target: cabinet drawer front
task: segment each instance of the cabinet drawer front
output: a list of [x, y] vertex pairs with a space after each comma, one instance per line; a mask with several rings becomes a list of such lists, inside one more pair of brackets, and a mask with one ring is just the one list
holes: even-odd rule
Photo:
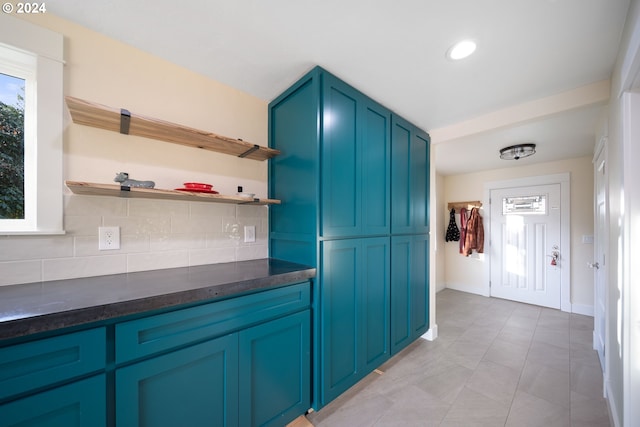
[[105, 375], [103, 374], [40, 393], [21, 399], [0, 406], [0, 427], [19, 426], [30, 426], [105, 427], [107, 415], [106, 404], [106, 384]]
[[106, 335], [104, 327], [88, 330], [0, 348], [0, 400], [5, 398], [89, 373], [104, 369], [106, 354]]
[[135, 320], [116, 325], [116, 363], [122, 363], [193, 342], [222, 335], [265, 320], [302, 309], [310, 305], [310, 284], [307, 282], [240, 297]]

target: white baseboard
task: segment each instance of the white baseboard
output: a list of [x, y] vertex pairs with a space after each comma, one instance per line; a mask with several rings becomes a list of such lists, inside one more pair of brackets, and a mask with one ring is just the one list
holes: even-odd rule
[[594, 317], [594, 307], [593, 305], [573, 304], [571, 306], [571, 312], [573, 313]]
[[455, 284], [448, 284], [447, 283], [446, 288], [454, 290], [459, 291], [470, 293], [482, 296], [487, 296], [483, 291], [483, 289], [479, 288], [472, 287], [461, 285], [463, 286], [459, 286]]
[[437, 338], [438, 334], [438, 329], [437, 324], [435, 324], [425, 333], [420, 337], [422, 338], [430, 341], [434, 341]]
[[613, 427], [622, 427], [621, 419], [617, 411], [617, 407], [615, 403], [614, 396], [612, 392], [610, 387], [611, 385], [609, 381], [605, 380], [606, 399], [608, 404], [610, 419], [611, 423]]

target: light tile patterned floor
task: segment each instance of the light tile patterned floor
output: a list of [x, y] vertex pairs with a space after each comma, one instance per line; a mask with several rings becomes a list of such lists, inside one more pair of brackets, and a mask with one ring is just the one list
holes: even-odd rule
[[445, 289], [437, 294], [437, 319], [439, 338], [434, 341], [418, 340], [381, 367], [382, 374], [373, 373], [318, 412], [309, 414], [308, 418], [316, 427], [401, 426], [438, 426], [445, 427], [502, 426], [515, 427], [538, 426], [550, 427], [559, 426], [573, 427], [610, 426], [606, 401], [602, 397], [602, 376], [596, 352], [592, 348], [593, 318], [524, 304]]

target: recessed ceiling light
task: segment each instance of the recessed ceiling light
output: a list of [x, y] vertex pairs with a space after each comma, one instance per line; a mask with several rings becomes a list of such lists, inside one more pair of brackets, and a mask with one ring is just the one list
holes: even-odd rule
[[457, 43], [452, 46], [447, 50], [446, 57], [451, 60], [459, 60], [467, 57], [471, 55], [476, 49], [476, 43], [471, 40], [464, 40]]

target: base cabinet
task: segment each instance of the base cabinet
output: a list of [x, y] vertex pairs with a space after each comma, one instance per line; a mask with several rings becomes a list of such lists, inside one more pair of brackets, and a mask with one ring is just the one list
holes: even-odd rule
[[146, 360], [116, 370], [116, 426], [121, 427], [170, 427], [183, 425], [192, 427], [219, 426], [229, 427], [246, 426], [283, 426], [305, 412], [310, 407], [311, 381], [310, 309], [302, 311], [199, 344]]
[[133, 318], [121, 319], [89, 329], [0, 345], [0, 427], [194, 427], [283, 426], [303, 414], [311, 407], [311, 283], [306, 281], [227, 299]]
[[75, 427], [106, 427], [107, 420], [105, 375], [102, 374], [20, 399], [0, 406], [0, 425], [8, 427], [50, 427], [54, 426]]

